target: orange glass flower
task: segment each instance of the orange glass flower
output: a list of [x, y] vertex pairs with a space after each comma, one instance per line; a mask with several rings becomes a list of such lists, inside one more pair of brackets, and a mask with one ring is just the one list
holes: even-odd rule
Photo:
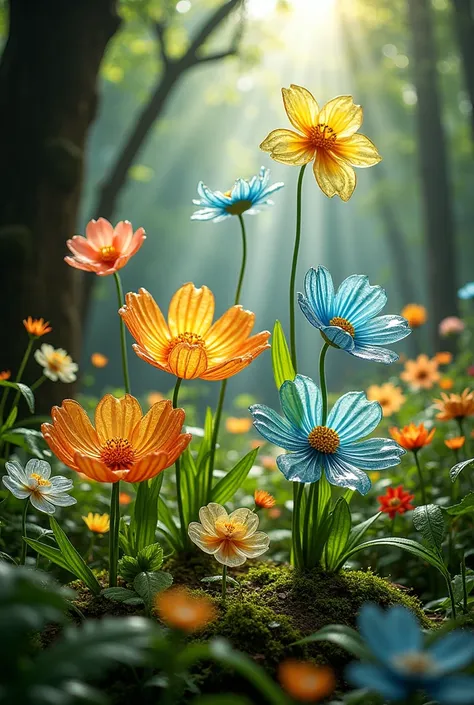
[[429, 432], [422, 422], [418, 426], [411, 422], [410, 424], [400, 429], [392, 426], [389, 430], [392, 437], [397, 443], [407, 450], [415, 452], [419, 450], [423, 447], [430, 444], [436, 431], [433, 427]]
[[443, 351], [436, 353], [435, 358], [439, 365], [447, 365], [451, 363], [453, 358], [453, 356], [451, 352], [447, 351]]
[[93, 513], [89, 512], [87, 516], [82, 516], [82, 518], [86, 524], [89, 530], [95, 533], [103, 534], [108, 532], [110, 528], [110, 519], [109, 514], [103, 514]]
[[194, 597], [186, 588], [175, 587], [159, 593], [155, 599], [155, 606], [161, 618], [168, 626], [188, 633], [192, 633], [201, 629], [216, 619], [217, 613], [216, 607], [208, 597]]
[[439, 382], [439, 386], [442, 390], [447, 391], [451, 390], [453, 388], [454, 384], [454, 380], [452, 378], [446, 377], [442, 377]]
[[425, 307], [419, 304], [410, 303], [406, 305], [401, 312], [402, 317], [404, 317], [408, 322], [411, 329], [416, 328], [421, 326], [425, 324], [427, 320], [427, 311]]
[[383, 414], [385, 416], [389, 416], [400, 410], [406, 399], [402, 392], [401, 388], [390, 383], [386, 383], [379, 386], [377, 385], [371, 385], [367, 390], [367, 398], [371, 401], [378, 401], [382, 408]]
[[226, 429], [229, 433], [236, 434], [241, 434], [246, 433], [252, 428], [253, 422], [251, 417], [246, 418], [246, 417], [241, 418], [235, 417], [227, 417], [225, 425]]
[[82, 473], [92, 480], [114, 483], [122, 479], [128, 482], [139, 482], [152, 478], [174, 463], [190, 442], [191, 434], [181, 434], [184, 418], [184, 409], [173, 409], [171, 401], [164, 401], [154, 405], [144, 416], [137, 400], [131, 394], [118, 399], [107, 393], [100, 401], [95, 412], [95, 429], [92, 425], [85, 411], [75, 400], [65, 400], [61, 407], [53, 407], [51, 414], [54, 423], [44, 423], [41, 428], [44, 437], [52, 452], [67, 466]]
[[0, 372], [0, 381], [5, 381], [11, 378], [11, 371], [9, 370], [5, 370]]
[[108, 364], [109, 360], [106, 356], [101, 353], [96, 352], [91, 355], [91, 362], [94, 367], [99, 368], [103, 368]]
[[441, 394], [441, 399], [434, 399], [434, 405], [439, 411], [436, 418], [440, 420], [447, 421], [454, 419], [462, 419], [466, 417], [474, 415], [474, 392], [467, 388], [460, 394], [452, 394], [448, 395], [444, 393]]
[[30, 315], [28, 318], [23, 320], [23, 324], [28, 333], [32, 336], [36, 337], [40, 337], [52, 331], [52, 326], [42, 318], [38, 319], [33, 319]]
[[256, 489], [254, 495], [254, 499], [256, 507], [268, 509], [274, 507], [276, 502], [274, 497], [268, 492], [264, 490]]
[[362, 123], [363, 111], [360, 105], [354, 104], [352, 96], [339, 96], [328, 102], [321, 110], [312, 94], [305, 88], [292, 84], [288, 89], [282, 88], [284, 106], [289, 120], [298, 132], [286, 129], [274, 129], [259, 146], [262, 150], [268, 152], [273, 159], [282, 163], [300, 167], [314, 160], [313, 170], [316, 180], [323, 193], [330, 198], [337, 195], [344, 201], [348, 201], [356, 187], [356, 177], [353, 167], [370, 167], [382, 160], [376, 147], [367, 137], [361, 134], [356, 134]]
[[150, 364], [183, 379], [224, 380], [236, 374], [246, 367], [269, 346], [268, 341], [270, 333], [265, 331], [249, 337], [254, 324], [255, 315], [238, 305], [232, 307], [212, 325], [214, 313], [214, 296], [206, 286], [197, 289], [192, 283], [187, 283], [175, 293], [170, 303], [167, 322], [152, 296], [144, 289], [140, 289], [138, 294], [126, 293], [126, 305], [118, 310], [131, 334], [137, 342], [133, 347], [139, 357]]
[[409, 384], [410, 388], [414, 391], [421, 389], [431, 389], [440, 379], [440, 374], [438, 370], [438, 363], [436, 359], [431, 359], [425, 354], [421, 354], [414, 360], [408, 360], [405, 364], [404, 371], [400, 374], [400, 378]]
[[334, 691], [336, 682], [333, 670], [327, 666], [318, 666], [312, 663], [289, 659], [279, 664], [278, 677], [280, 682], [284, 690], [294, 699], [305, 702], [313, 702], [324, 699]]
[[132, 498], [128, 493], [124, 492], [120, 492], [119, 495], [119, 504], [122, 506], [127, 506], [132, 502]]
[[464, 445], [465, 441], [465, 436], [457, 436], [459, 437], [454, 437], [450, 439], [446, 439], [444, 442], [446, 446], [447, 447], [452, 450], [457, 450], [461, 449]]
[[131, 223], [127, 221], [120, 221], [114, 228], [110, 222], [103, 218], [96, 220], [91, 220], [86, 227], [86, 237], [77, 235], [67, 241], [67, 245], [72, 254], [64, 258], [69, 265], [81, 270], [93, 272], [100, 276], [105, 276], [113, 274], [126, 265], [129, 260], [141, 247], [146, 238], [144, 229], [140, 228], [134, 233]]

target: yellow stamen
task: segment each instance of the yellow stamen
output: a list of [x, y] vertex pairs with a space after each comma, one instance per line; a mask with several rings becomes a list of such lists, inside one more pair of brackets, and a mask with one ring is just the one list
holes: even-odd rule
[[45, 486], [51, 486], [51, 482], [50, 482], [46, 479], [40, 475], [36, 473], [31, 473], [30, 478], [35, 480], [39, 486], [47, 487]]
[[112, 245], [108, 245], [110, 246], [104, 246], [100, 248], [101, 257], [103, 261], [108, 262], [114, 261], [117, 257], [116, 248]]
[[340, 439], [338, 433], [334, 430], [325, 426], [318, 426], [313, 428], [308, 437], [308, 441], [311, 447], [322, 453], [329, 454], [335, 453], [340, 444]]
[[130, 466], [134, 463], [135, 452], [128, 440], [118, 437], [114, 437], [114, 438], [107, 440], [102, 449], [101, 456], [102, 462], [110, 469], [114, 471], [126, 469], [130, 469]]
[[339, 327], [348, 333], [353, 337], [355, 336], [355, 331], [354, 327], [347, 319], [337, 316], [332, 318], [329, 322], [329, 326], [335, 326]]
[[324, 150], [333, 148], [337, 138], [337, 136], [333, 129], [326, 124], [321, 123], [310, 128], [310, 139], [313, 146], [318, 149], [324, 149]]
[[201, 336], [191, 332], [184, 332], [173, 338], [170, 344], [169, 350], [171, 351], [175, 346], [181, 343], [186, 343], [193, 346], [197, 346], [201, 347], [205, 349], [205, 344], [204, 340]]

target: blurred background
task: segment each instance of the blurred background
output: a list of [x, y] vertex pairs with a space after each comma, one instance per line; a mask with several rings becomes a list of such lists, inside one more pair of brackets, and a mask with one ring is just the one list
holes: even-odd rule
[[[308, 169], [304, 182], [302, 243], [297, 282], [301, 291], [305, 270], [322, 263], [331, 270], [336, 284], [352, 273], [368, 274], [372, 283], [384, 286], [390, 298], [385, 313], [399, 313], [405, 304], [415, 302], [427, 306], [429, 323], [396, 347], [409, 355], [446, 348], [437, 338], [437, 325], [443, 317], [457, 314], [457, 287], [474, 279], [474, 13], [472, 0], [84, 0], [77, 3], [12, 1], [1, 5], [2, 59], [0, 67], [0, 155], [0, 273], [2, 332], [0, 369], [16, 369], [26, 342], [20, 320], [27, 315], [47, 317], [55, 328], [47, 342], [66, 348], [80, 365], [79, 389], [97, 393], [120, 385], [121, 371], [114, 281], [71, 269], [62, 262], [68, 237], [83, 231], [90, 218], [127, 219], [148, 232], [146, 244], [121, 272], [125, 292], [145, 286], [165, 311], [174, 291], [186, 281], [212, 288], [218, 316], [232, 304], [241, 256], [239, 224], [235, 217], [218, 224], [191, 222], [197, 183], [202, 179], [211, 189], [228, 190], [237, 177], [250, 178], [263, 165], [272, 169], [272, 181], [283, 181], [286, 187], [274, 195], [275, 206], [246, 220], [250, 256], [241, 302], [257, 314], [257, 330], [271, 329], [277, 317], [288, 333], [288, 283], [294, 238], [297, 168], [274, 163], [258, 146], [270, 130], [289, 126], [279, 90], [293, 82], [309, 89], [321, 105], [338, 94], [351, 94], [364, 108], [363, 132], [375, 142], [384, 160], [373, 169], [357, 170], [358, 186], [349, 203], [325, 198]], [[332, 392], [387, 379], [386, 369], [334, 352], [328, 365]], [[269, 353], [230, 381], [228, 398], [250, 391], [262, 402], [276, 403]], [[132, 392], [169, 391], [174, 380], [131, 355]], [[321, 337], [297, 312], [300, 371], [314, 377]], [[65, 397], [63, 385], [44, 385], [44, 405]], [[215, 400], [218, 384], [187, 383], [204, 391], [202, 406]], [[110, 358], [107, 367], [94, 370], [89, 359], [97, 351]]]

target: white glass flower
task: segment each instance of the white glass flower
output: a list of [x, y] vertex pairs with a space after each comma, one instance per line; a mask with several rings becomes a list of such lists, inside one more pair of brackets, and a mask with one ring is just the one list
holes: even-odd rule
[[72, 359], [64, 349], [56, 349], [52, 346], [48, 344], [42, 344], [40, 349], [36, 350], [34, 355], [35, 359], [43, 368], [43, 374], [53, 381], [60, 381], [66, 383], [70, 383], [76, 380], [76, 373], [78, 369], [78, 365], [74, 363]]
[[18, 461], [8, 461], [5, 465], [8, 474], [2, 477], [3, 484], [17, 499], [30, 499], [32, 505], [38, 510], [47, 514], [54, 514], [56, 506], [72, 506], [77, 500], [67, 494], [73, 487], [73, 482], [62, 476], [51, 477], [51, 467], [46, 461], [35, 459], [30, 459], [24, 469]]

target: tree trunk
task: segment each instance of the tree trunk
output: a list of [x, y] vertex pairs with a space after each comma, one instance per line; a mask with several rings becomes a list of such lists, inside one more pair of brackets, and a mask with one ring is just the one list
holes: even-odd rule
[[455, 248], [455, 234], [450, 179], [449, 181], [446, 142], [442, 124], [441, 105], [436, 71], [437, 61], [430, 4], [429, 0], [408, 0], [408, 12], [412, 35], [412, 50], [413, 76], [418, 98], [416, 108], [418, 153], [423, 209], [431, 319], [435, 326], [433, 339], [435, 344], [439, 343], [437, 328], [439, 321], [450, 315], [457, 315]]
[[[0, 151], [2, 158], [0, 178], [0, 295], [2, 302], [2, 344], [0, 348], [0, 369], [9, 368], [15, 374], [27, 342], [21, 319], [29, 315], [49, 319], [54, 329], [44, 342], [63, 347], [77, 360], [80, 353], [81, 334], [80, 311], [80, 279], [77, 271], [65, 264], [66, 240], [74, 234], [83, 180], [85, 140], [96, 110], [98, 72], [107, 43], [119, 26], [115, 0], [82, 0], [78, 3], [59, 0], [10, 0], [10, 24], [8, 40], [0, 63]], [[43, 408], [71, 394], [71, 388], [49, 383], [40, 388]], [[40, 375], [39, 368], [32, 373]]]
[[471, 117], [471, 124], [473, 140], [474, 142], [474, 6], [471, 0], [452, 0], [454, 8], [454, 20], [460, 48], [467, 91], [472, 106]]

